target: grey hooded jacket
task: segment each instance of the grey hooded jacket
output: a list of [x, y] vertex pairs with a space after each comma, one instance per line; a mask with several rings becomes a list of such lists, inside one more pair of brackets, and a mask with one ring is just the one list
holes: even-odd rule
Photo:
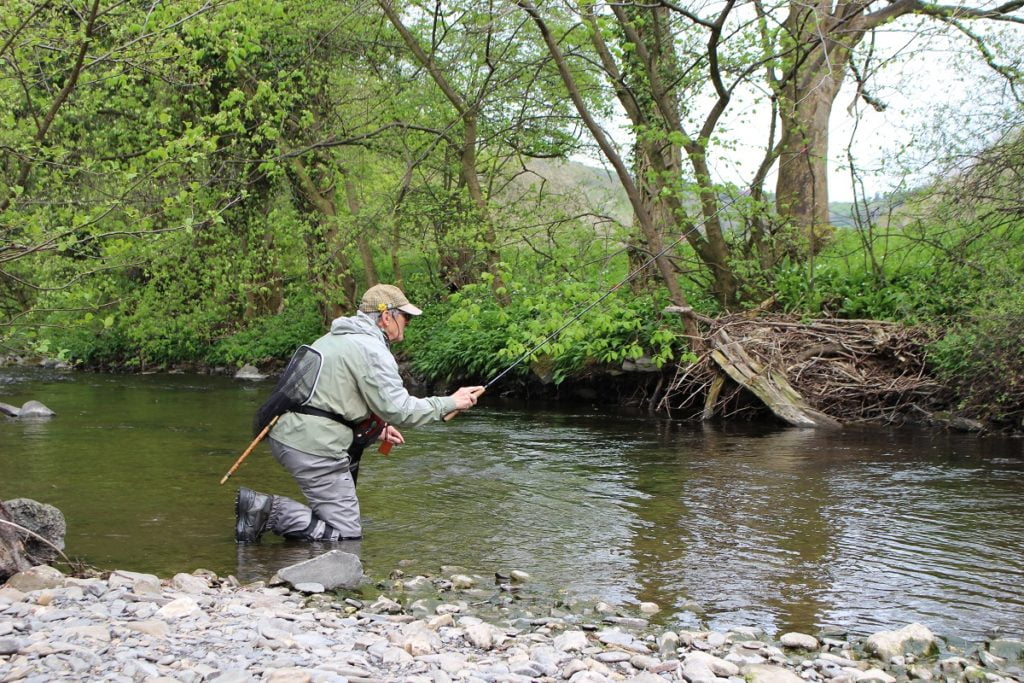
[[[396, 360], [388, 348], [385, 335], [368, 315], [360, 312], [353, 316], [334, 319], [330, 332], [310, 345], [322, 354], [323, 362], [320, 375], [308, 405], [340, 415], [351, 421], [362, 421], [372, 412], [388, 423], [398, 427], [415, 426], [438, 420], [455, 409], [455, 401], [450, 397], [418, 398], [410, 395], [403, 385]], [[271, 438], [295, 449], [316, 455], [339, 458], [347, 457], [346, 450], [352, 443], [352, 430], [328, 418], [289, 412], [282, 415], [270, 433]]]

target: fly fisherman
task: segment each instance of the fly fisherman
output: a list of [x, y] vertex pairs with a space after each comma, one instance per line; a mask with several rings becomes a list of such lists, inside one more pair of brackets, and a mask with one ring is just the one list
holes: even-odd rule
[[[308, 501], [309, 507], [287, 497], [265, 494], [241, 487], [236, 498], [236, 542], [256, 543], [267, 529], [286, 538], [314, 541], [336, 541], [362, 538], [360, 510], [355, 487], [359, 459], [365, 446], [378, 438], [393, 445], [405, 442], [396, 426], [415, 426], [442, 419], [446, 414], [474, 406], [483, 387], [462, 387], [448, 397], [415, 398], [406, 391], [389, 344], [403, 341], [406, 325], [423, 311], [410, 303], [399, 287], [381, 284], [367, 289], [354, 316], [334, 319], [329, 333], [295, 353], [274, 393], [257, 414], [257, 428], [275, 424], [268, 435], [272, 455], [293, 476]], [[276, 424], [270, 421], [279, 414]]]

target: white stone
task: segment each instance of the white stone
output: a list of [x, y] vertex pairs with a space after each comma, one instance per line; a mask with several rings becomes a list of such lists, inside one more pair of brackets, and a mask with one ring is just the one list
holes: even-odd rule
[[916, 665], [909, 668], [909, 674], [912, 679], [918, 679], [924, 681], [930, 681], [934, 679], [934, 675], [930, 668], [925, 666], [918, 666]]
[[79, 626], [70, 628], [64, 631], [64, 635], [71, 636], [76, 636], [83, 637], [102, 642], [111, 642], [111, 635], [109, 627], [97, 624], [95, 625]]
[[413, 657], [434, 653], [442, 647], [442, 641], [436, 632], [429, 629], [423, 621], [417, 621], [404, 625], [401, 630], [402, 636], [402, 647]]
[[796, 632], [789, 632], [781, 636], [780, 641], [782, 646], [788, 648], [801, 649], [810, 651], [817, 650], [820, 646], [818, 640], [814, 637], [810, 635]]
[[665, 679], [649, 671], [643, 671], [628, 679], [629, 683], [664, 683]]
[[323, 584], [315, 582], [301, 582], [294, 584], [293, 588], [298, 592], [310, 594], [318, 594], [326, 592]]
[[0, 605], [6, 604], [10, 604], [24, 601], [26, 597], [26, 593], [14, 588], [8, 584], [0, 587]]
[[645, 614], [655, 614], [661, 610], [660, 606], [656, 603], [652, 602], [641, 602], [639, 606], [640, 611]]
[[629, 661], [634, 668], [642, 670], [648, 670], [652, 669], [661, 663], [659, 659], [648, 655], [636, 654], [631, 657]]
[[313, 680], [313, 676], [312, 672], [298, 668], [283, 668], [279, 669], [269, 669], [264, 672], [261, 680], [265, 683], [309, 683]]
[[414, 592], [428, 590], [433, 587], [431, 582], [426, 576], [417, 576], [413, 578], [402, 582], [403, 590]]
[[202, 610], [193, 598], [186, 596], [178, 598], [163, 606], [157, 611], [157, 615], [162, 618], [171, 620], [178, 619], [194, 615], [202, 612]]
[[446, 652], [440, 654], [437, 659], [438, 666], [444, 671], [450, 674], [455, 674], [467, 668], [467, 663], [466, 656], [460, 653], [452, 652]]
[[740, 670], [736, 664], [710, 654], [702, 652], [691, 652], [686, 654], [682, 661], [684, 666], [691, 662], [698, 662], [705, 666], [716, 676], [728, 677], [738, 675]]
[[201, 594], [205, 592], [209, 589], [209, 583], [203, 578], [190, 574], [182, 573], [178, 573], [171, 579], [171, 584], [174, 589], [184, 593], [195, 594]]
[[403, 666], [412, 663], [415, 659], [405, 650], [398, 647], [389, 647], [384, 652], [381, 658], [383, 664], [388, 665], [396, 665]]
[[149, 584], [155, 583], [159, 585], [160, 581], [158, 577], [152, 574], [143, 573], [124, 570], [115, 570], [110, 575], [107, 581], [109, 589], [122, 588], [134, 589], [137, 582], [143, 581]]
[[726, 635], [720, 632], [709, 632], [705, 641], [713, 648], [718, 648], [724, 646], [727, 641]]
[[782, 667], [768, 664], [756, 664], [747, 666], [742, 669], [742, 673], [745, 679], [750, 683], [803, 683], [803, 679], [794, 673]]
[[573, 630], [575, 631], [567, 631], [556, 637], [553, 642], [555, 649], [564, 652], [581, 651], [588, 646], [589, 642], [586, 635], [583, 631]]
[[467, 640], [476, 647], [489, 650], [495, 645], [494, 640], [493, 627], [484, 623], [469, 623], [463, 625]]
[[437, 615], [456, 614], [464, 611], [466, 607], [464, 604], [441, 603], [437, 605], [434, 610]]
[[860, 671], [856, 674], [855, 681], [858, 683], [895, 683], [897, 678], [877, 668], [873, 668], [865, 671]]
[[65, 577], [59, 570], [47, 565], [39, 565], [15, 574], [7, 580], [5, 587], [26, 593], [37, 590], [55, 589], [64, 586]]
[[450, 577], [454, 589], [465, 589], [472, 588], [477, 582], [470, 576], [463, 574], [455, 574]]
[[579, 659], [570, 659], [563, 667], [560, 674], [562, 678], [569, 679], [578, 672], [587, 670], [587, 664], [583, 661]]
[[865, 651], [873, 654], [887, 664], [893, 657], [905, 654], [927, 654], [936, 647], [935, 637], [926, 626], [915, 623], [896, 631], [885, 631], [873, 634], [867, 640], [864, 645]]
[[401, 605], [395, 601], [382, 595], [369, 607], [369, 611], [376, 613], [382, 613], [397, 614], [402, 611]]

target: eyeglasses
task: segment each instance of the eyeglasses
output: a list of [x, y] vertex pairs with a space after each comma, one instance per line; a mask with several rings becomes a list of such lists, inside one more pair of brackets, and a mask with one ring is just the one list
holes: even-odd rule
[[400, 310], [396, 309], [394, 310], [403, 318], [406, 325], [410, 322], [413, 316], [410, 314]]

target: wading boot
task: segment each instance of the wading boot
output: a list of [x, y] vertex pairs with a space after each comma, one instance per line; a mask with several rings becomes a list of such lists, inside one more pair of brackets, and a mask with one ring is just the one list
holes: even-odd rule
[[235, 534], [237, 543], [254, 543], [258, 542], [267, 525], [273, 501], [273, 496], [259, 493], [247, 488], [243, 487], [238, 490], [236, 501], [236, 527]]

